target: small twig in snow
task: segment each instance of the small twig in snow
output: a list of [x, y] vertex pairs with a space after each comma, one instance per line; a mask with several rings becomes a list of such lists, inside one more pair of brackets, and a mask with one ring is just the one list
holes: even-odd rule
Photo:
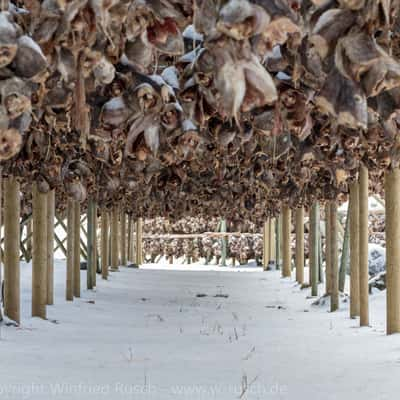
[[246, 393], [250, 388], [253, 383], [258, 379], [258, 376], [256, 376], [249, 384], [247, 380], [247, 376], [245, 373], [242, 378], [242, 391], [239, 397], [239, 399], [242, 399]]

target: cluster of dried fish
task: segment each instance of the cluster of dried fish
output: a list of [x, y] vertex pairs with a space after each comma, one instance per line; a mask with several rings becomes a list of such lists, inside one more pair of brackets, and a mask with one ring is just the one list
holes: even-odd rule
[[385, 219], [384, 214], [370, 214], [369, 217], [369, 243], [373, 243], [381, 245], [382, 247], [386, 247], [385, 228]]
[[165, 218], [159, 217], [151, 219], [145, 219], [143, 223], [143, 231], [145, 235], [181, 234], [192, 234], [208, 232], [216, 232], [219, 222], [217, 218], [207, 218], [203, 216], [194, 217], [192, 216], [187, 217], [174, 220], [172, 220]]
[[186, 215], [231, 216], [233, 221], [258, 220], [277, 212], [282, 202], [295, 206], [319, 199], [344, 198], [348, 190], [347, 184], [357, 173], [360, 161], [369, 167], [374, 190], [379, 191], [382, 171], [400, 163], [400, 151], [397, 135], [400, 107], [400, 2], [396, 0], [178, 0], [47, 0], [1, 1], [0, 27], [0, 158], [4, 173], [21, 176], [28, 210], [31, 181], [37, 181], [42, 192], [57, 188], [58, 208], [64, 208], [68, 196], [82, 203], [90, 196], [107, 208], [118, 202], [127, 212], [152, 218], [160, 215], [177, 219]]

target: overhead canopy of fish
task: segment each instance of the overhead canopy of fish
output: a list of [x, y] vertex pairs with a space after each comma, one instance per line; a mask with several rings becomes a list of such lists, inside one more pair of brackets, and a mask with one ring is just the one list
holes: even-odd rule
[[23, 213], [30, 213], [31, 184], [36, 180], [42, 193], [56, 188], [57, 206], [61, 213], [69, 196], [85, 205], [88, 198], [94, 198], [101, 207], [110, 207], [117, 202], [135, 216], [180, 218], [189, 215], [236, 215], [253, 220], [277, 213], [282, 202], [291, 206], [308, 205], [315, 200], [346, 199], [349, 183], [357, 178], [360, 162], [369, 168], [373, 191], [382, 192], [382, 176], [385, 170], [400, 166], [400, 148], [398, 126], [400, 119], [400, 0], [44, 0], [0, 1], [0, 164], [3, 174], [20, 177], [23, 196]]

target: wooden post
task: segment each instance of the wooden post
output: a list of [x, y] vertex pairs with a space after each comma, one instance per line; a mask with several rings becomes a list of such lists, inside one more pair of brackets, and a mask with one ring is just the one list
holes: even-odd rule
[[88, 200], [87, 215], [87, 289], [91, 290], [94, 288], [95, 284], [93, 277], [96, 273], [96, 269], [95, 250], [96, 242], [95, 238], [96, 234], [95, 219], [96, 208], [96, 204], [92, 197]]
[[[350, 206], [347, 211], [343, 241], [341, 258], [340, 262], [339, 279], [339, 292], [344, 292], [345, 288], [345, 283], [348, 265], [349, 263], [349, 256], [350, 250], [349, 246], [350, 224]], [[340, 223], [340, 221], [337, 222]]]
[[118, 207], [114, 206], [111, 213], [111, 250], [110, 248], [111, 256], [111, 270], [114, 271], [118, 271], [119, 268], [118, 249]]
[[368, 261], [368, 169], [363, 165], [361, 165], [359, 179], [360, 183], [359, 190], [359, 219], [360, 233], [359, 246], [360, 252], [359, 259], [360, 289], [360, 326], [369, 326], [369, 289], [368, 282], [369, 278]]
[[141, 217], [140, 216], [137, 220], [136, 225], [136, 263], [139, 267], [143, 262], [142, 243], [142, 227], [143, 221]]
[[54, 235], [55, 213], [55, 191], [51, 190], [47, 195], [47, 305], [54, 305]]
[[20, 322], [20, 256], [19, 258], [20, 230], [19, 224], [20, 216], [20, 201], [19, 184], [16, 178], [9, 177], [4, 180], [4, 286], [4, 314], [18, 323]]
[[310, 260], [311, 287], [311, 296], [318, 296], [319, 270], [318, 237], [319, 239], [319, 212], [320, 214], [319, 206], [319, 202], [315, 201], [312, 205], [310, 212], [310, 246], [309, 250]]
[[73, 247], [74, 251], [73, 252], [73, 295], [78, 298], [80, 297], [81, 287], [80, 267], [81, 243], [80, 237], [81, 229], [81, 225], [80, 218], [81, 210], [80, 203], [74, 200], [73, 205], [73, 234], [72, 234], [74, 242]]
[[276, 264], [276, 269], [280, 270], [281, 258], [281, 253], [280, 249], [281, 249], [281, 228], [282, 223], [281, 219], [281, 215], [280, 216], [276, 217], [275, 232], [275, 253], [276, 259], [275, 266]]
[[[227, 250], [227, 237], [222, 237], [221, 240], [221, 264], [222, 266], [226, 266]], [[224, 219], [221, 220], [220, 228], [220, 232], [224, 233], [227, 232], [226, 220]]]
[[47, 201], [48, 195], [39, 192], [36, 181], [32, 186], [32, 206], [33, 228], [33, 247], [32, 270], [32, 316], [39, 317], [45, 319], [46, 317], [47, 291], [47, 270], [48, 266], [47, 259]]
[[282, 277], [290, 277], [291, 275], [291, 234], [290, 236], [291, 230], [291, 212], [290, 208], [285, 204], [282, 208], [282, 232], [283, 250], [282, 254], [283, 256]]
[[387, 296], [387, 334], [400, 333], [400, 242], [400, 169], [397, 168], [393, 170], [385, 173], [385, 204], [386, 214], [385, 218], [386, 224], [386, 256], [387, 266], [386, 270]]
[[131, 252], [132, 252], [131, 256], [131, 260], [133, 264], [137, 264], [136, 261], [136, 229], [135, 225], [136, 225], [134, 220], [133, 215], [131, 215], [132, 223], [132, 235]]
[[360, 315], [360, 296], [359, 273], [359, 241], [360, 237], [359, 228], [359, 187], [358, 182], [352, 182], [350, 186], [349, 209], [350, 207], [350, 318], [354, 318]]
[[268, 235], [269, 241], [269, 246], [268, 244], [269, 250], [269, 260], [272, 264], [275, 260], [275, 248], [274, 244], [275, 238], [274, 239], [275, 233], [274, 219], [271, 216], [269, 219]]
[[269, 262], [269, 220], [267, 219], [263, 224], [263, 259], [262, 257], [263, 263], [263, 269], [265, 272], [268, 268]]
[[[1, 236], [2, 218], [2, 197], [3, 193], [2, 180], [2, 170], [0, 166], [0, 243], [2, 238]], [[0, 247], [0, 291], [2, 288], [2, 282], [3, 284], [2, 275], [2, 256], [1, 245]], [[2, 303], [0, 300], [0, 322], [3, 321]], [[0, 296], [1, 299], [3, 297], [1, 296]]]
[[128, 262], [132, 262], [133, 260], [133, 221], [132, 214], [128, 214], [128, 227], [127, 225], [128, 233], [128, 242], [127, 246]]
[[331, 248], [330, 250], [331, 242], [331, 229], [330, 224], [331, 226], [330, 211], [330, 203], [327, 201], [325, 205], [325, 257], [326, 263], [325, 267], [326, 285], [326, 295], [330, 295], [332, 291], [331, 274]]
[[108, 253], [108, 248], [109, 250], [108, 244], [109, 240], [108, 236], [109, 224], [109, 216], [107, 210], [103, 207], [101, 215], [101, 261], [102, 279], [108, 279], [108, 267], [109, 263], [108, 262], [109, 258]]
[[96, 288], [97, 273], [101, 273], [101, 269], [99, 269], [99, 252], [98, 248], [99, 244], [98, 231], [98, 209], [97, 202], [95, 203], [94, 224], [94, 259], [95, 267], [93, 270], [93, 283]]
[[304, 207], [302, 206], [296, 209], [296, 227], [295, 225], [296, 233], [296, 256], [295, 254], [296, 260], [296, 281], [300, 284], [304, 284]]
[[32, 225], [32, 219], [29, 219], [29, 220], [26, 225], [26, 242], [27, 262], [30, 262], [32, 258], [32, 236], [33, 232]]
[[67, 204], [67, 257], [66, 264], [67, 262], [66, 285], [66, 301], [73, 301], [74, 291], [74, 255], [75, 251], [74, 246], [75, 246], [74, 229], [74, 225], [75, 221], [74, 216], [74, 201], [69, 198]]
[[319, 222], [319, 228], [317, 232], [318, 240], [318, 282], [320, 283], [324, 283], [324, 274], [322, 260], [323, 260], [322, 251], [322, 236], [320, 226], [320, 220]]
[[126, 241], [127, 237], [126, 232], [126, 213], [121, 208], [120, 219], [120, 242], [121, 246], [120, 247], [121, 256], [120, 257], [122, 266], [127, 266], [127, 256]]
[[338, 247], [337, 234], [338, 230], [337, 211], [337, 205], [336, 200], [330, 201], [330, 250], [331, 272], [331, 312], [338, 310], [339, 306], [339, 292], [338, 259]]

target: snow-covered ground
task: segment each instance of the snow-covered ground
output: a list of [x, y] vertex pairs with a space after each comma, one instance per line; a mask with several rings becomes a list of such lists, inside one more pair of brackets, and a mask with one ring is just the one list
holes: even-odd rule
[[[308, 299], [309, 290], [300, 290], [291, 279], [281, 279], [278, 271], [264, 272], [254, 267], [242, 267], [239, 272], [229, 267], [201, 266], [197, 265], [181, 267], [148, 265], [138, 270], [125, 268], [111, 275], [109, 281], [98, 280], [97, 290], [93, 292], [83, 291], [83, 296], [72, 303], [64, 301], [65, 262], [59, 260], [56, 265], [56, 305], [48, 308], [49, 322], [30, 318], [30, 265], [22, 264], [22, 324], [20, 328], [1, 326], [0, 351], [0, 399], [69, 399], [155, 399], [159, 400], [202, 399], [297, 399], [353, 399], [395, 399], [398, 395], [400, 364], [400, 336], [385, 337], [385, 292], [371, 296], [371, 328], [358, 329], [358, 321], [349, 319], [347, 308], [332, 314], [324, 307], [310, 306], [314, 299]], [[82, 271], [82, 284], [86, 277]]]

